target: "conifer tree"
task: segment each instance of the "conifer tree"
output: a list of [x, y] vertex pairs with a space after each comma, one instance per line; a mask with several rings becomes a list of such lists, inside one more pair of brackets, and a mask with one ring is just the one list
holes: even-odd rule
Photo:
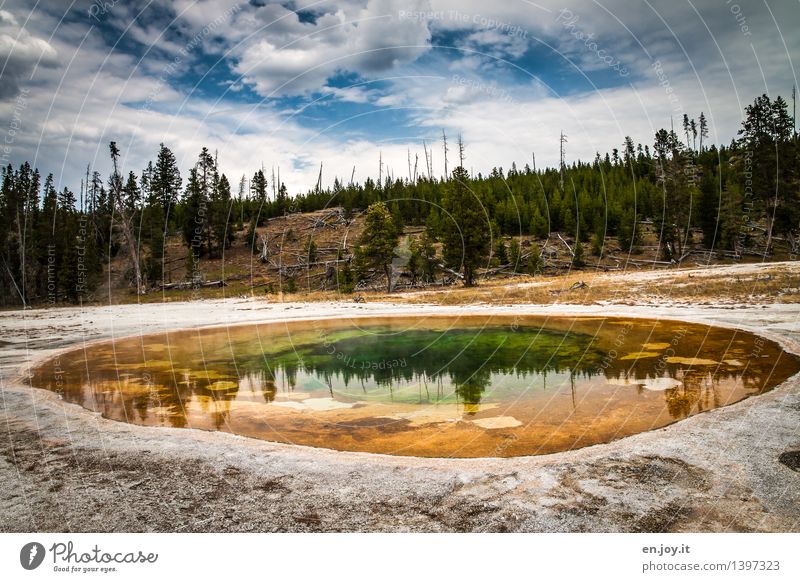
[[581, 268], [585, 266], [584, 253], [582, 246], [579, 240], [576, 240], [572, 258], [571, 263], [573, 267], [577, 268]]
[[362, 255], [362, 271], [366, 268], [375, 268], [383, 270], [387, 284], [387, 292], [392, 292], [392, 271], [391, 266], [394, 255], [394, 250], [400, 238], [389, 210], [383, 202], [376, 202], [367, 209], [364, 226], [364, 230], [359, 240], [359, 245]]
[[527, 270], [528, 274], [535, 276], [540, 274], [544, 264], [540, 252], [538, 244], [536, 242], [532, 242], [530, 251], [527, 262]]
[[447, 183], [442, 205], [449, 214], [441, 226], [444, 258], [447, 265], [462, 272], [464, 285], [469, 287], [475, 285], [475, 271], [485, 260], [488, 253], [489, 241], [488, 226], [484, 208], [468, 185], [469, 175], [462, 165], [453, 170], [451, 179]]
[[521, 256], [521, 251], [519, 242], [516, 238], [512, 238], [509, 248], [509, 258], [512, 268], [515, 273], [521, 272], [522, 266], [520, 262]]
[[163, 216], [162, 231], [169, 231], [168, 223], [175, 213], [175, 206], [179, 200], [182, 183], [182, 179], [179, 171], [174, 153], [161, 142], [156, 163], [149, 178], [150, 184], [150, 197], [149, 204], [160, 206]]

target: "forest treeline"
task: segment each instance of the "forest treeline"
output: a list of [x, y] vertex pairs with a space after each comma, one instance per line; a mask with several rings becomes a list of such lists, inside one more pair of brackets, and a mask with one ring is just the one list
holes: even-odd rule
[[[234, 243], [257, 247], [257, 228], [273, 217], [341, 205], [348, 216], [382, 202], [388, 212], [373, 212], [372, 221], [382, 229], [391, 220], [390, 243], [403, 226], [425, 225], [425, 260], [440, 261], [470, 285], [483, 258], [498, 249], [489, 243], [501, 236], [545, 237], [557, 231], [598, 247], [607, 236], [617, 236], [621, 249], [634, 251], [640, 242], [640, 221], [651, 221], [658, 235], [661, 259], [680, 263], [687, 247], [700, 232], [705, 248], [740, 251], [751, 246], [754, 225], [764, 232], [761, 252], [768, 257], [776, 239], [787, 243], [793, 253], [800, 251], [800, 151], [793, 117], [784, 98], [762, 95], [746, 107], [739, 136], [728, 145], [709, 144], [707, 118], [701, 113], [697, 121], [684, 115], [680, 129], [656, 131], [652, 144], [635, 144], [631, 138], [606, 155], [553, 168], [512, 167], [470, 176], [464, 168], [464, 148], [460, 141], [454, 170], [445, 178], [409, 171], [409, 177], [381, 176], [361, 183], [344, 183], [336, 178], [332, 187], [290, 196], [285, 185], [261, 169], [232, 183], [222, 171], [216, 154], [203, 147], [194, 166], [182, 175], [173, 152], [162, 143], [155, 159], [138, 173], [119, 167], [120, 153], [114, 141], [109, 147], [113, 171], [107, 178], [89, 168], [78, 192], [65, 187], [57, 191], [52, 174], [45, 177], [28, 163], [3, 168], [0, 192], [0, 295], [4, 306], [90, 301], [110, 261], [119, 255], [125, 258], [126, 280], [138, 294], [158, 286], [164, 278], [165, 243], [170, 236], [181, 236], [187, 249], [187, 279], [200, 278], [203, 257], [218, 257]], [[372, 237], [355, 250], [356, 262], [385, 264], [392, 256], [386, 240]], [[431, 257], [436, 240], [442, 243], [441, 257]]]

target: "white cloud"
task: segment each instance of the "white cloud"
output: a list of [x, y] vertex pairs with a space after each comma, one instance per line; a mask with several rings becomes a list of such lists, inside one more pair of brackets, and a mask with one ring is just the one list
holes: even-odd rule
[[351, 72], [369, 77], [413, 61], [427, 50], [430, 39], [430, 32], [425, 21], [399, 18], [401, 7], [423, 7], [427, 4], [420, 0], [369, 0], [363, 5], [352, 4], [320, 15], [314, 24], [300, 22], [299, 18], [288, 9], [271, 4], [257, 10], [253, 19], [264, 24], [252, 33], [252, 38], [234, 51], [235, 70], [263, 96], [292, 95], [317, 90], [338, 72]]
[[4, 10], [0, 10], [0, 25], [18, 26], [18, 23], [15, 17], [9, 12]]
[[48, 67], [55, 67], [58, 63], [58, 56], [56, 51], [45, 39], [32, 35], [25, 29], [19, 27], [17, 19], [9, 12], [0, 10], [0, 57], [2, 82], [0, 82], [0, 99], [6, 99], [16, 96], [20, 90], [20, 84], [27, 81], [37, 66]]
[[[542, 84], [572, 73], [566, 60], [528, 62], [529, 81], [521, 70], [514, 80], [473, 52], [430, 50], [432, 33], [461, 30], [461, 48], [486, 52], [494, 58], [517, 58], [541, 38], [587, 71], [603, 69], [595, 53], [557, 22], [561, 1], [524, 2], [350, 0], [294, 3], [314, 15], [302, 18], [276, 1], [259, 8], [230, 0], [157, 0], [160, 10], [180, 17], [170, 26], [151, 15], [133, 20], [141, 6], [118, 2], [107, 17], [118, 33], [131, 23], [129, 40], [158, 45], [145, 59], [111, 48], [96, 29], [84, 40], [92, 21], [60, 18], [71, 2], [52, 2], [29, 16], [21, 0], [8, 0], [0, 14], [0, 64], [8, 57], [2, 85], [6, 88], [35, 71], [12, 155], [15, 164], [27, 159], [76, 190], [87, 163], [107, 173], [108, 141], [115, 139], [123, 150], [126, 168], [139, 172], [162, 141], [174, 149], [185, 173], [203, 146], [219, 150], [222, 167], [234, 184], [243, 172], [249, 176], [262, 164], [281, 166], [281, 176], [293, 193], [314, 185], [321, 160], [327, 184], [337, 175], [347, 181], [355, 165], [357, 180], [377, 175], [379, 150], [389, 171], [406, 177], [408, 150], [422, 158], [421, 139], [439, 140], [443, 127], [452, 138], [463, 132], [467, 147], [467, 166], [477, 171], [527, 162], [534, 150], [539, 166], [557, 161], [559, 131], [569, 134], [568, 159], [588, 159], [619, 145], [626, 134], [649, 145], [655, 130], [679, 119], [662, 81], [673, 91], [682, 110], [695, 117], [703, 110], [711, 122], [712, 142], [727, 142], [736, 134], [743, 106], [763, 91], [788, 94], [794, 79], [793, 59], [800, 55], [800, 37], [791, 33], [798, 20], [797, 7], [774, 3], [775, 23], [766, 7], [741, 3], [752, 34], [746, 37], [725, 3], [699, 3], [700, 18], [685, 4], [658, 5], [658, 15], [645, 4], [610, 0], [602, 5], [568, 4], [581, 27], [634, 73], [622, 86], [556, 97]], [[301, 95], [385, 108], [406, 108], [413, 120], [407, 127], [379, 128], [386, 141], [364, 134], [343, 133], [347, 120], [331, 119], [326, 131], [312, 131], [301, 124], [308, 112], [267, 100], [255, 107], [237, 101], [245, 83], [262, 95]], [[181, 65], [189, 68], [201, 54], [228, 55], [215, 66], [231, 68], [236, 73], [221, 81], [230, 91], [218, 102], [179, 90], [172, 75], [159, 79], [172, 54], [200, 33], [201, 43]], [[339, 72], [351, 73], [360, 81], [349, 87], [334, 87], [330, 79]], [[15, 102], [0, 93], [0, 119], [9, 120]], [[203, 36], [203, 28], [236, 6], [241, 6]], [[435, 143], [435, 174], [443, 173], [442, 149]], [[660, 59], [666, 77], [659, 79], [650, 65]], [[412, 18], [399, 13], [439, 12], [439, 16]], [[141, 109], [134, 105], [152, 98], [152, 107]]]

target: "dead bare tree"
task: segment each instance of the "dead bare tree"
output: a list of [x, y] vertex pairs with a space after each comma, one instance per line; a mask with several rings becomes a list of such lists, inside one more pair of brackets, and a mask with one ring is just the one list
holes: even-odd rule
[[268, 244], [267, 238], [262, 234], [260, 237], [259, 243], [261, 250], [258, 259], [261, 263], [266, 263], [269, 261]]
[[123, 197], [122, 179], [118, 166], [119, 150], [115, 142], [111, 141], [110, 148], [113, 170], [110, 185], [115, 212], [119, 218], [119, 224], [128, 254], [129, 263], [132, 271], [137, 295], [144, 294], [144, 287], [139, 257], [139, 252], [133, 224], [135, 209]]
[[423, 140], [423, 146], [426, 164], [426, 169], [428, 180], [432, 179], [432, 170], [431, 161], [429, 157], [429, 154], [425, 140]]
[[442, 133], [443, 146], [444, 156], [444, 160], [445, 180], [449, 179], [448, 178], [448, 160], [447, 156], [448, 150], [446, 134], [443, 128]]

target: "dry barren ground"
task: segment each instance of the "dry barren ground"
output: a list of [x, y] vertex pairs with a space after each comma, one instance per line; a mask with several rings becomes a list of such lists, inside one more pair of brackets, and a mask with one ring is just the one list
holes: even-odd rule
[[[766, 394], [653, 431], [606, 444], [549, 456], [499, 459], [428, 459], [349, 453], [264, 442], [222, 433], [133, 426], [111, 421], [60, 400], [55, 394], [23, 385], [21, 378], [32, 363], [82, 342], [173, 328], [301, 318], [403, 313], [509, 313], [594, 314], [677, 319], [744, 328], [776, 340], [800, 354], [800, 306], [795, 304], [799, 269], [793, 263], [774, 266], [740, 265], [696, 271], [597, 275], [581, 300], [564, 299], [572, 278], [547, 282], [556, 292], [535, 300], [536, 281], [510, 282], [505, 286], [436, 295], [413, 295], [360, 305], [342, 302], [278, 303], [249, 299], [0, 312], [0, 531], [800, 531], [800, 428], [800, 378], [795, 377]], [[669, 289], [705, 290], [701, 306], [688, 292]], [[595, 297], [588, 292], [598, 287], [608, 289]]]

